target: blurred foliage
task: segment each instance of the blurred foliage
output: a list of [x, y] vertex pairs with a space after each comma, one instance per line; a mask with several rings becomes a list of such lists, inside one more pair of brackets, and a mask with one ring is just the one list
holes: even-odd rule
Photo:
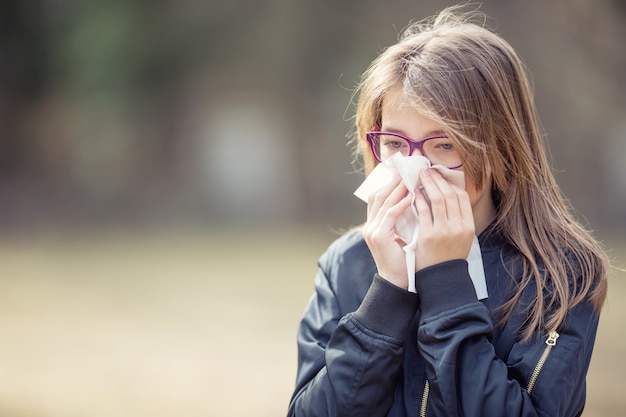
[[[3, 0], [0, 9], [0, 224], [13, 227], [132, 222], [322, 222], [345, 227], [362, 221], [362, 207], [350, 194], [362, 178], [354, 173], [346, 136], [351, 130], [351, 95], [360, 75], [381, 49], [395, 41], [398, 31], [412, 20], [430, 16], [450, 2], [430, 1], [306, 1], [274, 0], [198, 1], [188, 0], [122, 1]], [[626, 207], [626, 173], [615, 160], [616, 151], [626, 152], [624, 115], [626, 55], [622, 51], [626, 31], [624, 2], [608, 0], [567, 2], [563, 0], [494, 2], [486, 0], [481, 9], [494, 18], [488, 22], [520, 51], [534, 76], [538, 106], [555, 163], [555, 172], [567, 196], [595, 228], [624, 228]], [[256, 154], [265, 159], [265, 167], [254, 160]], [[262, 211], [255, 202], [266, 200]]]

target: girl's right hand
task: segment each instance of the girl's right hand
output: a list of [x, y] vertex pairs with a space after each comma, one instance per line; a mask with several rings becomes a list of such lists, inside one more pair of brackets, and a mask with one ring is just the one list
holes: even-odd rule
[[367, 220], [363, 230], [364, 239], [372, 254], [378, 270], [379, 275], [397, 286], [408, 289], [407, 272], [406, 268], [405, 253], [402, 248], [406, 243], [401, 241], [395, 233], [395, 225], [399, 216], [409, 207], [412, 198], [400, 178], [397, 178], [368, 197]]
[[[417, 270], [450, 260], [459, 259], [467, 259], [475, 233], [475, 226], [471, 201], [466, 191], [450, 183], [436, 170], [431, 168], [421, 172], [420, 177], [424, 190], [416, 190], [416, 205], [419, 216], [419, 232], [416, 253], [416, 266]], [[425, 194], [429, 197], [430, 205], [426, 200]]]

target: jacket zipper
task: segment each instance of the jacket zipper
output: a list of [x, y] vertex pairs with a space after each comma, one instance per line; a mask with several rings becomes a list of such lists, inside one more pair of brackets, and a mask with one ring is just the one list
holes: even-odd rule
[[[556, 341], [560, 335], [555, 331], [550, 332], [546, 341], [546, 346], [532, 374], [531, 375], [527, 388], [528, 395], [532, 392], [537, 379], [553, 347], [556, 346]], [[420, 417], [426, 417], [426, 412], [429, 394], [429, 382], [427, 379], [425, 382], [420, 411]]]
[[529, 395], [532, 391], [537, 379], [552, 349], [556, 345], [556, 341], [560, 335], [555, 331], [550, 332], [546, 341], [546, 346], [532, 374], [528, 382], [527, 391]]
[[429, 393], [429, 381], [426, 379], [425, 383], [424, 388], [420, 410], [420, 417], [426, 417], [426, 411]]

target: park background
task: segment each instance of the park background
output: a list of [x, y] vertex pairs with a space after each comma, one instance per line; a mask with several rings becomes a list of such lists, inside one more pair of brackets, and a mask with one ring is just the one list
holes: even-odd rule
[[[294, 332], [312, 290], [317, 258], [342, 231], [364, 221], [364, 206], [351, 193], [363, 179], [347, 145], [353, 112], [352, 92], [367, 64], [411, 21], [430, 16], [451, 2], [439, 1], [313, 0], [135, 0], [3, 0], [0, 4], [0, 416], [23, 417], [218, 415], [267, 417], [285, 414], [297, 368]], [[626, 259], [626, 76], [626, 4], [620, 0], [485, 1], [480, 9], [492, 17], [486, 23], [518, 49], [533, 75], [537, 102], [557, 180], [582, 221], [605, 243], [616, 266], [623, 267]], [[626, 341], [621, 322], [626, 313], [624, 273], [614, 270], [590, 371], [586, 416], [619, 416], [626, 406]]]

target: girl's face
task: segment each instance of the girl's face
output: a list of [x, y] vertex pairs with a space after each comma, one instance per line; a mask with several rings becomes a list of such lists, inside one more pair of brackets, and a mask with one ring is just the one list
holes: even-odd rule
[[[426, 117], [415, 109], [401, 92], [391, 92], [384, 97], [382, 108], [382, 123], [380, 131], [398, 133], [417, 141], [440, 134], [445, 133], [442, 125]], [[473, 210], [477, 233], [481, 232], [495, 217], [495, 208], [491, 194], [492, 177], [489, 171], [483, 185], [479, 190], [471, 178], [466, 177], [466, 191], [469, 195]], [[458, 170], [463, 170], [462, 165]]]

